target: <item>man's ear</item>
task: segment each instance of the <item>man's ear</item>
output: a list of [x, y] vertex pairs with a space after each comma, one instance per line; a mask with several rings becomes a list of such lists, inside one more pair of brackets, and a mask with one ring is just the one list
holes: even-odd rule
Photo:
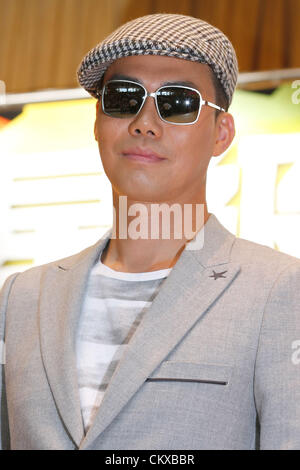
[[232, 142], [235, 135], [235, 128], [234, 119], [231, 114], [226, 112], [221, 112], [217, 118], [216, 125], [215, 142], [213, 152], [213, 156], [218, 156], [225, 152], [229, 147]]
[[99, 110], [99, 100], [97, 100], [96, 105], [96, 117], [94, 125], [94, 136], [96, 141], [98, 141], [98, 137], [97, 122]]

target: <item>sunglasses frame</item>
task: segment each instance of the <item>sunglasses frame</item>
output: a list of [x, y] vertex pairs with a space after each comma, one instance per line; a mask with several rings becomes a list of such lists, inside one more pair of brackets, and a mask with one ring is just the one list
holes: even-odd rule
[[[128, 83], [140, 86], [145, 92], [142, 103], [139, 109], [136, 114], [132, 115], [132, 117], [136, 117], [139, 114], [143, 107], [148, 96], [154, 98], [157, 112], [161, 120], [169, 124], [180, 125], [190, 125], [195, 124], [198, 120], [203, 104], [213, 108], [221, 111], [226, 112], [225, 109], [213, 103], [203, 99], [201, 93], [197, 89], [186, 86], [178, 85], [168, 85], [159, 87], [155, 92], [149, 93], [145, 87], [140, 83], [128, 80], [110, 80], [104, 84], [103, 88], [96, 93], [99, 98], [101, 96], [102, 109], [103, 113], [110, 117], [118, 119], [126, 119], [114, 116], [113, 116], [105, 111], [104, 102], [104, 94], [106, 85], [110, 83], [122, 82], [123, 83]], [[197, 116], [195, 120], [191, 122], [186, 122], [182, 123], [169, 121], [164, 119], [161, 115], [159, 109], [157, 99], [157, 95], [159, 91], [167, 88], [178, 88], [190, 90], [196, 92], [200, 99], [198, 112]]]

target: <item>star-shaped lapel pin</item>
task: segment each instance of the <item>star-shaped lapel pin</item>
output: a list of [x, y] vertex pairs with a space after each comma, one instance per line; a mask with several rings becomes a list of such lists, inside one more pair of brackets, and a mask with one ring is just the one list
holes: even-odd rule
[[208, 277], [214, 278], [214, 280], [218, 279], [219, 278], [225, 278], [227, 277], [223, 275], [227, 272], [227, 270], [222, 272], [220, 272], [218, 273], [213, 270], [213, 274], [210, 276]]

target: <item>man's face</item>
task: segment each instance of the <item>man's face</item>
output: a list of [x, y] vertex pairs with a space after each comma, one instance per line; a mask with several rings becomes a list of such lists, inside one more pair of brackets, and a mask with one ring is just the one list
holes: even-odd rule
[[[154, 99], [149, 96], [138, 115], [124, 119], [109, 117], [103, 113], [101, 104], [97, 103], [97, 113], [95, 125], [95, 137], [98, 143], [104, 169], [116, 194], [125, 195], [131, 200], [149, 202], [177, 202], [182, 203], [203, 202], [207, 169], [211, 156], [221, 152], [216, 142], [220, 133], [220, 119], [215, 119], [215, 110], [207, 106], [203, 106], [198, 120], [195, 124], [179, 126], [162, 121], [157, 113]], [[189, 82], [189, 86], [199, 90], [204, 100], [215, 102], [215, 91], [212, 83], [210, 68], [206, 65], [170, 57], [156, 56], [132, 56], [116, 60], [107, 70], [104, 81], [126, 77], [134, 81], [139, 80], [149, 92], [154, 92], [165, 83]], [[151, 152], [164, 158], [156, 161], [130, 159], [130, 154], [140, 150]]]

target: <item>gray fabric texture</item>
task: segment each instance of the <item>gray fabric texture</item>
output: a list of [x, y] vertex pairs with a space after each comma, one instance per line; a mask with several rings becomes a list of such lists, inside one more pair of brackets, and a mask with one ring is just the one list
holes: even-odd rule
[[[0, 304], [1, 320], [6, 319], [5, 337], [6, 347], [5, 380], [11, 449], [152, 449], [300, 449], [300, 384], [299, 363], [293, 359], [295, 352], [294, 346], [300, 338], [300, 260], [254, 243], [237, 238], [225, 229], [212, 214], [204, 228], [204, 248], [197, 250], [184, 250], [137, 329], [109, 384], [92, 426], [85, 436], [80, 409], [75, 356], [76, 329], [90, 270], [109, 237], [109, 232], [99, 242], [76, 255], [42, 266], [33, 268], [8, 279], [1, 293]], [[212, 273], [225, 273], [216, 279]]]

